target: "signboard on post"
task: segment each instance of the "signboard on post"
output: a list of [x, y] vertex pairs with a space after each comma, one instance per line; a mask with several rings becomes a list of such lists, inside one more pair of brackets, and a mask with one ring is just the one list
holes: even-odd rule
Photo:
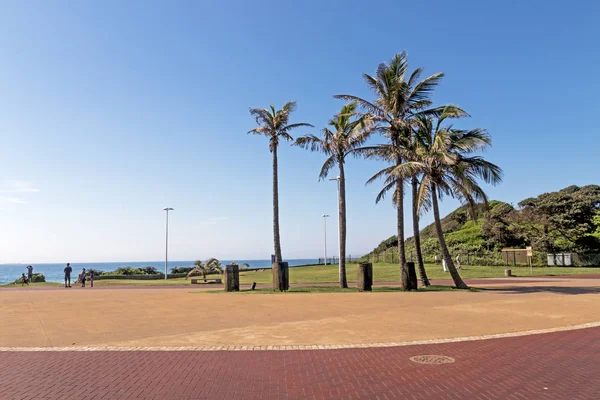
[[532, 246], [528, 246], [526, 247], [527, 253], [527, 258], [530, 268], [530, 272], [533, 276], [532, 262], [532, 258], [533, 254]]

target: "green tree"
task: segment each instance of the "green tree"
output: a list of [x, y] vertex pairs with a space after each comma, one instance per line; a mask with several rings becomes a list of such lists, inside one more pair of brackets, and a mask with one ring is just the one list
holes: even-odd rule
[[295, 145], [312, 151], [321, 152], [328, 156], [320, 171], [319, 180], [325, 179], [332, 168], [337, 165], [339, 169], [339, 219], [340, 223], [339, 232], [339, 252], [340, 256], [339, 277], [339, 284], [341, 288], [347, 288], [346, 267], [346, 184], [345, 170], [344, 166], [346, 157], [360, 148], [377, 128], [367, 116], [357, 116], [356, 110], [357, 106], [356, 102], [352, 102], [343, 106], [340, 112], [333, 117], [328, 123], [329, 127], [322, 129], [322, 136], [308, 135], [300, 137], [296, 140]]
[[519, 203], [520, 209], [519, 216], [526, 235], [536, 249], [550, 252], [571, 251], [592, 251], [600, 249], [600, 243], [594, 239], [594, 234], [598, 228], [595, 219], [600, 211], [600, 185], [589, 185], [584, 187], [571, 186], [556, 192], [546, 193], [534, 198], [525, 199]]
[[392, 174], [398, 176], [412, 176], [416, 173], [421, 173], [422, 177], [418, 192], [419, 207], [427, 208], [430, 204], [433, 211], [437, 236], [443, 256], [453, 280], [457, 288], [468, 288], [460, 276], [454, 264], [445, 241], [439, 211], [439, 200], [444, 194], [457, 198], [471, 207], [474, 216], [476, 208], [481, 201], [487, 207], [488, 200], [485, 193], [479, 184], [478, 180], [495, 185], [502, 181], [502, 171], [498, 166], [474, 154], [483, 150], [491, 145], [491, 136], [483, 129], [461, 130], [455, 129], [451, 126], [442, 126], [443, 122], [454, 115], [454, 110], [450, 110], [447, 114], [444, 110], [435, 123], [432, 117], [420, 116], [417, 120], [417, 139], [419, 143], [412, 156], [408, 155], [406, 159], [410, 160], [396, 167]]
[[293, 139], [290, 133], [293, 129], [301, 127], [314, 127], [307, 123], [301, 123], [289, 124], [289, 119], [290, 115], [296, 108], [296, 101], [290, 101], [284, 105], [281, 110], [276, 110], [272, 104], [269, 109], [257, 108], [250, 108], [250, 113], [255, 119], [258, 126], [247, 133], [266, 136], [269, 140], [269, 148], [272, 154], [273, 190], [273, 217], [274, 249], [276, 262], [282, 262], [279, 221], [278, 177], [278, 163], [277, 152], [280, 140], [292, 141]]
[[[406, 146], [411, 134], [412, 121], [417, 114], [435, 115], [437, 110], [427, 110], [431, 105], [430, 95], [445, 75], [441, 72], [432, 75], [420, 81], [423, 68], [418, 68], [408, 75], [408, 65], [406, 51], [394, 56], [389, 64], [381, 63], [378, 67], [375, 76], [362, 74], [367, 85], [374, 93], [377, 98], [372, 102], [356, 96], [348, 95], [337, 95], [333, 97], [349, 101], [355, 101], [370, 114], [371, 118], [382, 126], [390, 145], [396, 148], [395, 154], [394, 166], [399, 166], [403, 161], [401, 154]], [[403, 289], [410, 290], [405, 250], [404, 235], [404, 215], [403, 211], [404, 191], [404, 178], [397, 176], [394, 182], [387, 182], [382, 191], [394, 190], [393, 200], [397, 210], [398, 251], [401, 274], [401, 285]]]
[[220, 262], [215, 258], [209, 258], [204, 264], [201, 260], [197, 260], [194, 264], [194, 267], [187, 275], [185, 279], [187, 280], [192, 275], [201, 273], [205, 281], [206, 279], [206, 275], [212, 273], [222, 273], [222, 266]]

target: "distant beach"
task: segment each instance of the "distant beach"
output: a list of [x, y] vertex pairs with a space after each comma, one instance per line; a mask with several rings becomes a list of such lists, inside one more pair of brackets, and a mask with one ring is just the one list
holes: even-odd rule
[[[19, 278], [22, 273], [27, 273], [26, 269], [27, 265], [32, 265], [34, 273], [43, 273], [47, 282], [62, 282], [64, 278], [63, 270], [66, 264], [67, 263], [13, 264], [0, 264], [0, 284], [5, 284], [10, 283]], [[157, 268], [160, 272], [164, 271], [164, 261], [150, 261], [146, 262], [111, 262], [97, 263], [91, 262], [71, 263], [75, 277], [80, 272], [82, 268], [90, 269], [90, 268], [103, 271], [111, 271], [121, 267], [129, 266], [132, 267], [140, 267], [151, 266]], [[251, 269], [266, 268], [271, 268], [271, 262], [268, 258], [264, 260], [235, 260], [239, 263], [247, 263]], [[318, 263], [319, 259], [292, 259], [287, 261], [290, 267]], [[169, 261], [168, 266], [170, 272], [171, 268], [178, 267], [188, 267], [193, 265], [195, 261]], [[235, 261], [233, 260], [219, 260], [225, 265]]]

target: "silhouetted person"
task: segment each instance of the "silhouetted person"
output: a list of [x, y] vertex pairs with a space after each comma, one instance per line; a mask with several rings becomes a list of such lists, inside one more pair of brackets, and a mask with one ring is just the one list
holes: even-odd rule
[[25, 284], [29, 285], [29, 280], [25, 275], [23, 272], [21, 279], [22, 279], [22, 285], [20, 286], [24, 286]]
[[93, 269], [92, 268], [89, 272], [90, 282], [90, 287], [93, 287], [94, 285], [94, 273], [95, 273]]
[[33, 278], [33, 267], [30, 265], [26, 267], [28, 272], [27, 275], [30, 282], [32, 282]]
[[71, 287], [71, 275], [72, 269], [69, 263], [68, 262], [64, 270], [65, 278], [64, 276], [65, 282], [65, 287]]

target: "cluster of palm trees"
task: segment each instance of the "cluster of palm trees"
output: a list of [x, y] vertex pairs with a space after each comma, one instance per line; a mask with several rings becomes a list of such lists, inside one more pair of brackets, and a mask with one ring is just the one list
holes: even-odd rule
[[[418, 270], [423, 285], [429, 285], [421, 254], [419, 232], [419, 217], [424, 212], [433, 210], [436, 230], [443, 256], [456, 287], [468, 288], [458, 273], [445, 242], [441, 226], [438, 201], [446, 194], [474, 207], [480, 203], [487, 204], [487, 197], [480, 185], [479, 180], [495, 185], [501, 182], [502, 172], [498, 166], [477, 155], [491, 144], [491, 136], [483, 129], [457, 130], [448, 121], [469, 116], [465, 111], [453, 105], [433, 106], [430, 95], [443, 79], [444, 73], [437, 73], [421, 80], [422, 68], [418, 68], [409, 74], [406, 52], [394, 56], [389, 64], [383, 63], [378, 66], [375, 76], [363, 74], [364, 80], [376, 97], [372, 101], [344, 93], [333, 97], [349, 102], [329, 122], [328, 127], [322, 130], [320, 135], [304, 135], [292, 144], [306, 149], [324, 153], [327, 157], [318, 178], [325, 179], [333, 167], [338, 166], [340, 191], [339, 202], [340, 232], [340, 287], [347, 287], [345, 267], [346, 231], [345, 161], [348, 155], [384, 161], [387, 166], [374, 175], [367, 183], [383, 179], [383, 187], [375, 199], [377, 203], [391, 192], [393, 203], [397, 210], [397, 229], [401, 287], [406, 290], [416, 289], [409, 278], [416, 271], [409, 271], [404, 244], [404, 209], [405, 183], [410, 182], [412, 198], [412, 212]], [[277, 149], [280, 139], [294, 141], [289, 131], [302, 127], [314, 127], [307, 123], [289, 123], [290, 114], [296, 109], [296, 103], [291, 101], [278, 111], [272, 106], [268, 109], [253, 108], [249, 111], [259, 125], [248, 133], [268, 136], [273, 157], [273, 219], [275, 258], [277, 262], [282, 262], [279, 228]], [[380, 133], [385, 143], [367, 146], [367, 140], [375, 133]]]

